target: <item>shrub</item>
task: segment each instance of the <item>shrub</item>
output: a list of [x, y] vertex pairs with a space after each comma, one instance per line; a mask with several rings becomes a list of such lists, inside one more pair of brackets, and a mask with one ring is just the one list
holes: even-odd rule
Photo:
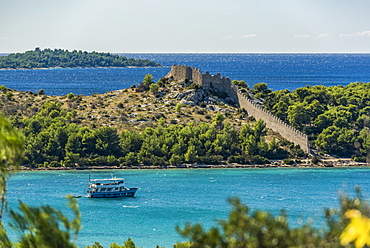
[[232, 155], [228, 157], [228, 160], [227, 158], [228, 163], [233, 163], [244, 164], [245, 162], [245, 160], [243, 156], [239, 155]]
[[360, 156], [362, 157], [355, 157], [352, 159], [356, 162], [366, 162], [366, 157], [364, 156]]
[[68, 93], [70, 94], [67, 94], [67, 99], [72, 100], [74, 100], [72, 99], [76, 96], [72, 93]]
[[107, 165], [112, 166], [118, 166], [120, 164], [118, 159], [114, 156], [112, 155], [108, 155], [106, 159]]
[[179, 102], [179, 104], [178, 102], [175, 108], [175, 111], [179, 113], [181, 112], [181, 110], [185, 105], [183, 103]]
[[129, 166], [136, 165], [138, 164], [136, 156], [134, 152], [129, 152], [124, 158], [120, 158], [119, 160], [122, 165]]
[[197, 89], [195, 90], [199, 89], [201, 89], [204, 88], [200, 85], [195, 83], [191, 83], [188, 88], [191, 89]]
[[179, 165], [183, 163], [184, 161], [184, 157], [182, 155], [172, 154], [170, 160], [169, 158], [169, 163], [172, 165]]
[[313, 164], [317, 164], [319, 161], [320, 163], [320, 161], [319, 157], [315, 156], [313, 156], [311, 160]]
[[201, 163], [214, 165], [221, 164], [221, 163], [223, 159], [224, 158], [220, 155], [205, 155], [207, 156], [198, 157], [197, 160], [198, 163]]
[[145, 84], [142, 82], [140, 83], [139, 84], [137, 88], [136, 87], [136, 92], [144, 92], [149, 90], [149, 86]]
[[251, 116], [249, 116], [248, 119], [250, 121], [256, 121], [255, 117]]
[[4, 85], [0, 85], [0, 91], [4, 91], [4, 92], [8, 90], [8, 88]]
[[254, 156], [253, 155], [252, 161], [253, 163], [258, 164], [270, 164], [271, 162], [266, 158], [262, 156], [258, 155]]
[[6, 94], [6, 98], [9, 99], [10, 99], [15, 95], [10, 91], [9, 90]]
[[294, 164], [294, 161], [292, 159], [286, 158], [288, 159], [284, 159], [283, 162], [285, 164], [290, 165]]

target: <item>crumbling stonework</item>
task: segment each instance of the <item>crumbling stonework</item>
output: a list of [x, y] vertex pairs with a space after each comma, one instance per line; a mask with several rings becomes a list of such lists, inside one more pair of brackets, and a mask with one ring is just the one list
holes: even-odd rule
[[207, 72], [203, 75], [199, 69], [182, 65], [173, 65], [170, 72], [168, 73], [166, 77], [173, 77], [173, 79], [178, 81], [186, 79], [190, 80], [208, 90], [226, 92], [231, 99], [248, 112], [248, 115], [253, 116], [254, 118], [263, 120], [268, 128], [278, 132], [282, 137], [295, 144], [300, 146], [306, 153], [309, 153], [308, 137], [304, 134], [289, 125], [268, 111], [264, 109], [259, 105], [249, 99], [249, 95], [242, 93], [237, 86], [233, 84], [229, 78], [223, 77], [219, 74], [215, 75], [211, 75]]

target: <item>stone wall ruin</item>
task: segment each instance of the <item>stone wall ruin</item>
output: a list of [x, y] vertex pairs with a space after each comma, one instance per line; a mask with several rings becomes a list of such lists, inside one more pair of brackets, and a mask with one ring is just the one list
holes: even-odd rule
[[219, 74], [215, 75], [211, 75], [207, 72], [203, 75], [199, 69], [182, 65], [173, 65], [170, 72], [165, 76], [169, 78], [171, 77], [177, 81], [188, 79], [208, 90], [223, 92], [226, 92], [231, 99], [239, 105], [239, 107], [244, 108], [248, 113], [248, 115], [252, 116], [256, 119], [260, 119], [265, 122], [267, 127], [279, 133], [282, 137], [296, 145], [299, 145], [304, 152], [309, 153], [308, 137], [304, 134], [286, 123], [254, 102], [246, 95], [241, 92], [237, 86], [233, 84], [229, 78], [223, 77]]

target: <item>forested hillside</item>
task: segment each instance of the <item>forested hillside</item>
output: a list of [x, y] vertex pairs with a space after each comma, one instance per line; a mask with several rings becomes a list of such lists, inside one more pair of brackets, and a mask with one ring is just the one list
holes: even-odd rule
[[[4, 114], [10, 118], [15, 126], [23, 130], [26, 137], [26, 155], [25, 164], [32, 167], [49, 166], [60, 167], [109, 165], [107, 166], [180, 166], [184, 164], [220, 164], [224, 163], [255, 164], [269, 164], [271, 159], [286, 159], [286, 163], [300, 163], [306, 156], [300, 148], [281, 138], [279, 134], [265, 128], [265, 124], [247, 115], [245, 110], [233, 106], [225, 94], [212, 95], [200, 86], [187, 81], [179, 82], [164, 78], [155, 83], [149, 73], [138, 86], [134, 85], [129, 89], [88, 96], [77, 96], [71, 93], [65, 96], [48, 96], [41, 90], [37, 93], [15, 91], [0, 85], [0, 106]], [[256, 84], [251, 90], [244, 82], [233, 82], [244, 85], [243, 90], [264, 101], [258, 101], [280, 118], [309, 135], [311, 148], [317, 149], [320, 154], [328, 153], [336, 156], [351, 157], [358, 161], [366, 161], [369, 153], [370, 145], [369, 124], [370, 104], [370, 83], [354, 83], [344, 87], [307, 86], [293, 91], [270, 91], [265, 83]]]
[[[71, 93], [65, 96], [46, 96], [43, 91], [37, 93], [16, 91], [0, 86], [0, 105], [5, 115], [11, 119], [14, 125], [22, 130], [26, 136], [25, 165], [34, 167], [47, 166], [59, 167], [92, 166], [142, 166], [180, 166], [186, 164], [216, 164], [229, 163], [268, 164], [270, 159], [296, 158], [297, 162], [305, 156], [301, 149], [282, 139], [278, 134], [267, 129], [262, 121], [255, 121], [246, 115], [244, 111], [226, 103], [225, 99], [211, 95], [201, 88], [184, 82], [173, 82], [163, 79], [154, 84], [150, 75], [147, 75], [142, 83], [129, 89], [111, 92], [102, 95], [84, 96], [76, 96]], [[201, 101], [197, 103], [189, 101], [191, 93], [193, 97]], [[183, 96], [189, 97], [186, 105], [180, 101]]]
[[259, 84], [261, 89], [256, 96], [264, 99], [264, 106], [277, 116], [296, 128], [309, 135], [311, 147], [315, 147], [323, 153], [346, 157], [353, 157], [358, 161], [366, 161], [370, 162], [369, 158], [370, 150], [370, 134], [369, 130], [370, 124], [370, 83], [360, 83], [352, 83], [345, 87], [341, 86], [330, 87], [326, 87], [319, 85], [310, 87], [310, 86], [299, 88], [291, 92], [287, 90], [273, 91], [268, 90], [267, 85]]
[[75, 50], [71, 52], [67, 50], [59, 49], [53, 49], [55, 50], [47, 49], [41, 50], [37, 47], [35, 50], [22, 53], [16, 53], [5, 56], [0, 56], [0, 68], [11, 69], [22, 69], [45, 68], [60, 67], [64, 68], [85, 67], [126, 67], [130, 66], [141, 67], [151, 67], [159, 66], [161, 65], [153, 61], [147, 60], [127, 58], [123, 56], [114, 55], [110, 53], [104, 53], [81, 51], [77, 51]]

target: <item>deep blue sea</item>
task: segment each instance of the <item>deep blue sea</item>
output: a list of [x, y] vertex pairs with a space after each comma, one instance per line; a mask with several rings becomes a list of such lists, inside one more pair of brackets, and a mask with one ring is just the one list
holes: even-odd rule
[[251, 88], [255, 83], [266, 82], [272, 90], [286, 89], [291, 90], [308, 85], [323, 85], [327, 86], [346, 85], [352, 82], [370, 82], [370, 54], [175, 54], [169, 53], [167, 54], [119, 54], [131, 58], [151, 59], [159, 63], [164, 67], [156, 68], [93, 68], [55, 69], [33, 70], [0, 70], [0, 85], [4, 85], [9, 88], [25, 91], [29, 90], [36, 92], [41, 89], [45, 90], [46, 94], [53, 95], [65, 95], [71, 92], [75, 94], [90, 95], [94, 93], [103, 93], [109, 91], [127, 88], [142, 81], [145, 75], [151, 73], [156, 81], [167, 74], [170, 70], [171, 65], [178, 64], [192, 66], [200, 69], [204, 74], [207, 70], [212, 74], [220, 73], [232, 80], [245, 80]]
[[370, 199], [370, 168], [333, 168], [329, 169], [281, 168], [279, 169], [199, 169], [157, 170], [115, 170], [93, 171], [60, 171], [20, 172], [11, 178], [8, 188], [8, 198], [11, 208], [16, 208], [18, 198], [29, 205], [36, 206], [47, 204], [60, 209], [70, 216], [65, 199], [66, 194], [85, 195], [89, 175], [93, 178], [103, 178], [110, 177], [112, 172], [116, 177], [124, 177], [128, 187], [140, 187], [135, 198], [102, 199], [78, 198], [79, 207], [82, 214], [82, 223], [83, 227], [76, 242], [81, 248], [99, 241], [104, 247], [108, 247], [111, 243], [116, 242], [121, 245], [130, 237], [138, 247], [153, 247], [158, 246], [172, 247], [177, 241], [184, 241], [175, 230], [175, 225], [184, 226], [186, 222], [194, 223], [201, 223], [206, 227], [216, 226], [215, 219], [225, 219], [230, 209], [226, 199], [237, 196], [252, 209], [259, 209], [268, 211], [277, 215], [281, 209], [285, 209], [293, 226], [300, 220], [306, 221], [308, 217], [312, 218], [312, 222], [319, 228], [323, 225], [324, 208], [338, 208], [338, 193], [341, 189], [353, 197], [355, 185], [359, 185], [366, 199]]

